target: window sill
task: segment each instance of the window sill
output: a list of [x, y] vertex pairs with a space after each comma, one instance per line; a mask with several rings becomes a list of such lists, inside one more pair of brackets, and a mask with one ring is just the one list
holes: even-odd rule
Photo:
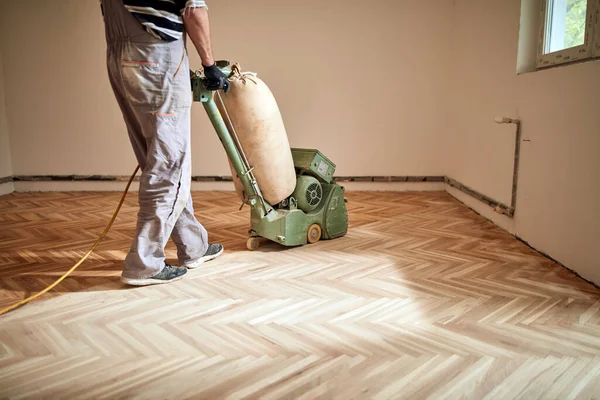
[[595, 63], [600, 62], [600, 56], [596, 56], [598, 57], [589, 58], [581, 60], [577, 60], [569, 62], [558, 64], [541, 67], [533, 66], [525, 68], [522, 70], [517, 72], [517, 76], [537, 72], [539, 72], [561, 68], [581, 64], [591, 63]]

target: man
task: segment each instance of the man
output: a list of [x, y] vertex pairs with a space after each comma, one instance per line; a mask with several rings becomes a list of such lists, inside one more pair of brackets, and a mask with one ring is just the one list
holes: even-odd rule
[[[141, 169], [138, 218], [135, 239], [125, 260], [121, 280], [127, 284], [139, 286], [172, 282], [182, 278], [189, 268], [194, 268], [224, 252], [222, 244], [208, 244], [206, 229], [195, 219], [191, 195], [190, 113], [192, 102], [191, 87], [185, 37], [187, 32], [201, 57], [208, 89], [228, 89], [229, 83], [226, 77], [216, 66], [212, 54], [208, 14], [205, 2], [200, 0], [100, 0], [105, 24], [107, 47], [107, 64], [109, 79], [117, 101], [121, 109], [132, 145]], [[176, 245], [179, 267], [166, 264], [164, 248], [170, 236]]]

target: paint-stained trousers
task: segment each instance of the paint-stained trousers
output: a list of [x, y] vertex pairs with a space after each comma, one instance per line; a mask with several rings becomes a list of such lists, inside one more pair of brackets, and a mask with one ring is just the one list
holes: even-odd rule
[[132, 146], [141, 169], [139, 196], [139, 210], [135, 238], [125, 261], [122, 276], [129, 278], [149, 278], [160, 272], [165, 264], [165, 246], [170, 236], [176, 245], [180, 265], [190, 264], [203, 256], [208, 247], [207, 232], [195, 218], [190, 191], [191, 180], [190, 115], [192, 101], [188, 59], [184, 39], [173, 42], [160, 41], [148, 33], [129, 11], [124, 8], [122, 0], [103, 0], [103, 6], [107, 45], [107, 64], [109, 79], [117, 101], [122, 112]]

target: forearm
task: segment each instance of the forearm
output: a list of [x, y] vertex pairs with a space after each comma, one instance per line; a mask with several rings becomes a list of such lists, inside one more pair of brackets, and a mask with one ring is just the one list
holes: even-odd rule
[[204, 66], [210, 66], [214, 64], [214, 60], [212, 52], [208, 11], [206, 7], [199, 7], [186, 9], [183, 19], [186, 31], [198, 52], [199, 55]]

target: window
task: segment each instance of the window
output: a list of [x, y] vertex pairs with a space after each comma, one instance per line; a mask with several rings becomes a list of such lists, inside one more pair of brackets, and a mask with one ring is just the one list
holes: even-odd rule
[[541, 68], [570, 62], [579, 61], [596, 57], [600, 57], [600, 0], [541, 0], [542, 5], [539, 41], [538, 48], [537, 67]]

